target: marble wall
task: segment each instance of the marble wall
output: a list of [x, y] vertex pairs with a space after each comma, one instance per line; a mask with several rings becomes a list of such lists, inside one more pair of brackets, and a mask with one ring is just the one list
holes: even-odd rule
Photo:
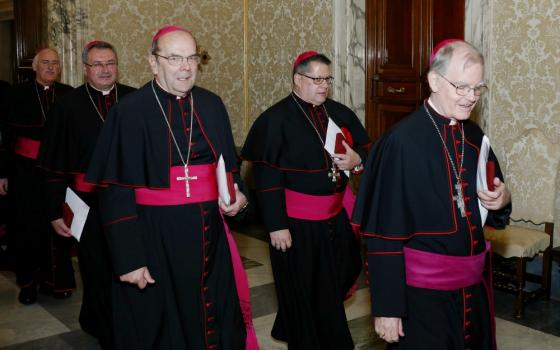
[[488, 134], [500, 159], [512, 191], [514, 203], [513, 217], [556, 221], [555, 245], [560, 245], [560, 71], [560, 3], [555, 0], [512, 0], [507, 2], [495, 0], [468, 0], [467, 5], [466, 37], [482, 50], [486, 58], [486, 77], [490, 90], [481, 104], [481, 124]]

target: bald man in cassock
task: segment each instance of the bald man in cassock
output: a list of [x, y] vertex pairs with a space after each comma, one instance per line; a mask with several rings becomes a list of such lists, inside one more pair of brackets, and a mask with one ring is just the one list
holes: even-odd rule
[[[469, 349], [488, 350], [496, 348], [491, 277], [492, 272], [488, 264], [491, 245], [484, 239], [483, 227], [485, 223], [492, 226], [505, 225], [511, 211], [511, 197], [498, 163], [481, 128], [468, 118], [487, 87], [484, 77], [484, 58], [476, 48], [463, 40], [449, 39], [433, 49], [428, 78], [431, 94], [417, 110], [385, 133], [376, 143], [366, 163], [352, 220], [360, 227], [367, 249], [370, 293], [376, 333], [389, 344], [388, 349]], [[477, 182], [477, 174], [484, 174], [488, 169], [490, 178]]]
[[58, 235], [68, 240], [73, 240], [71, 230], [63, 219], [63, 205], [65, 201], [66, 188], [69, 187], [90, 207], [85, 225], [78, 244], [78, 258], [83, 287], [83, 300], [79, 320], [82, 329], [97, 338], [103, 349], [114, 349], [114, 341], [112, 323], [111, 293], [112, 287], [112, 269], [106, 239], [99, 214], [99, 205], [96, 192], [96, 187], [84, 182], [84, 177], [98, 137], [110, 109], [135, 89], [129, 86], [118, 83], [118, 60], [116, 50], [109, 42], [95, 40], [86, 44], [82, 51], [83, 70], [86, 82], [62, 98], [55, 107], [46, 128], [45, 136], [40, 149], [39, 166], [47, 171], [48, 211], [48, 218]]
[[[176, 26], [165, 26], [153, 36], [149, 63], [155, 78], [135, 92], [130, 94], [110, 111], [98, 142], [86, 176], [86, 181], [107, 187], [99, 191], [101, 212], [116, 276], [113, 304], [114, 326], [117, 349], [238, 349], [258, 349], [252, 324], [247, 281], [235, 243], [223, 218], [241, 215], [247, 204], [240, 177], [228, 114], [222, 101], [217, 95], [194, 84], [200, 60], [195, 39], [189, 30]], [[228, 204], [218, 199], [216, 165], [221, 155], [224, 159], [226, 171], [233, 172], [236, 201]]]
[[5, 124], [12, 143], [10, 149], [12, 157], [9, 180], [10, 192], [14, 199], [15, 213], [13, 232], [14, 251], [16, 262], [16, 276], [17, 284], [21, 288], [18, 299], [23, 304], [33, 304], [37, 298], [37, 288], [61, 298], [69, 297], [76, 286], [70, 256], [71, 242], [55, 234], [47, 219], [45, 205], [46, 195], [44, 185], [44, 174], [36, 165], [45, 124], [50, 117], [50, 111], [61, 97], [73, 90], [71, 86], [58, 82], [61, 70], [61, 65], [58, 53], [50, 48], [39, 49], [33, 60], [32, 67], [36, 74], [34, 81], [15, 85], [12, 90], [10, 111], [5, 117]]

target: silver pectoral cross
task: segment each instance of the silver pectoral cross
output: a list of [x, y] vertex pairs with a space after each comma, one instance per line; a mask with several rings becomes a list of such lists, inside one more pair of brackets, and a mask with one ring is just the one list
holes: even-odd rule
[[458, 206], [461, 216], [461, 217], [465, 218], [466, 216], [466, 211], [463, 194], [462, 193], [462, 187], [460, 183], [458, 183], [454, 185], [456, 193], [456, 196], [452, 197], [457, 204], [457, 208]]
[[177, 177], [176, 180], [179, 181], [185, 181], [186, 191], [186, 197], [190, 197], [190, 186], [189, 181], [192, 180], [197, 180], [197, 176], [195, 176], [189, 177], [188, 172], [188, 166], [186, 165], [184, 165], [184, 169], [185, 175], [184, 177]]
[[340, 176], [340, 174], [334, 163], [332, 164], [331, 170], [328, 174], [329, 177], [331, 177], [331, 181], [333, 182], [337, 182], [337, 180]]

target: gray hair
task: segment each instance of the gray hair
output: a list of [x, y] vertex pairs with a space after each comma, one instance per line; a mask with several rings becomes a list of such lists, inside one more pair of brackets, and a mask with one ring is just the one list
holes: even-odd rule
[[465, 55], [465, 63], [463, 69], [468, 65], [475, 64], [480, 64], [484, 67], [484, 58], [480, 51], [471, 44], [465, 41], [454, 41], [442, 47], [436, 54], [430, 67], [430, 71], [432, 71], [442, 75], [446, 73], [454, 53], [456, 49], [460, 47], [464, 47], [467, 49], [467, 53]]
[[88, 43], [84, 46], [82, 53], [82, 61], [83, 63], [87, 63], [88, 57], [89, 52], [93, 49], [108, 49], [112, 50], [115, 55], [115, 57], [117, 57], [117, 53], [113, 46], [109, 43], [108, 42], [95, 40]]

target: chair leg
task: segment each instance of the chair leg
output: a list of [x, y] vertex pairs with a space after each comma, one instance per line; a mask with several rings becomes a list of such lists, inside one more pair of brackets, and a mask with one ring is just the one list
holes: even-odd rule
[[551, 251], [549, 247], [544, 251], [543, 256], [542, 279], [542, 287], [544, 291], [544, 300], [550, 300], [551, 288], [551, 278], [552, 260]]
[[516, 299], [514, 303], [514, 317], [519, 319], [523, 317], [524, 301], [525, 274], [526, 270], [526, 259], [521, 257], [516, 259], [516, 272], [517, 294]]

